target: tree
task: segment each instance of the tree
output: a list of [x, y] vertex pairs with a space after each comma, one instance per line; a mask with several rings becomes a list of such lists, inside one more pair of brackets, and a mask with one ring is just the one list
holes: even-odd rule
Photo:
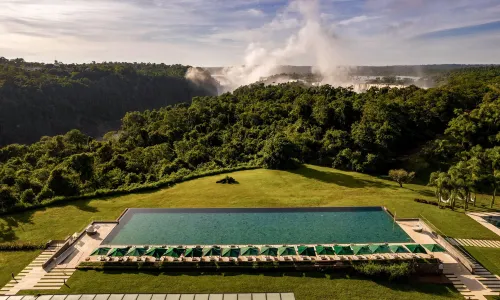
[[441, 199], [443, 195], [445, 190], [450, 190], [450, 178], [447, 172], [442, 172], [436, 171], [438, 172], [432, 172], [430, 176], [429, 185], [432, 186], [436, 187], [436, 189], [435, 193], [437, 197], [438, 203], [439, 206], [441, 203]]
[[11, 208], [16, 204], [17, 200], [14, 194], [11, 189], [7, 186], [3, 185], [0, 185], [0, 208], [4, 211], [6, 211]]
[[486, 172], [490, 183], [492, 187], [492, 196], [490, 204], [490, 208], [493, 208], [495, 200], [497, 189], [500, 184], [500, 147], [494, 147], [485, 151], [488, 168]]
[[395, 170], [390, 170], [388, 175], [389, 175], [390, 178], [395, 181], [401, 186], [399, 187], [403, 187], [403, 183], [408, 183], [412, 181], [415, 175], [415, 172], [410, 172], [409, 174], [406, 170], [402, 169], [399, 169]]
[[33, 204], [36, 200], [36, 196], [32, 189], [28, 189], [24, 191], [23, 192], [20, 198], [23, 203], [28, 204]]
[[298, 164], [296, 159], [297, 155], [297, 151], [296, 146], [292, 143], [286, 138], [280, 135], [278, 135], [268, 140], [262, 150], [262, 162], [263, 166], [269, 169], [275, 169], [282, 170], [293, 169], [297, 168]]
[[472, 169], [469, 161], [461, 161], [450, 168], [448, 172], [452, 189], [452, 197], [451, 208], [454, 209], [455, 207], [457, 197], [464, 202], [464, 207], [467, 211], [469, 201], [471, 198], [471, 194], [474, 184], [472, 173]]

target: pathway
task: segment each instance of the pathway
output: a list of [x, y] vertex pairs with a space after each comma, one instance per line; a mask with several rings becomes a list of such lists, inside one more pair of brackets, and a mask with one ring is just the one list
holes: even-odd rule
[[52, 245], [46, 249], [26, 267], [12, 280], [1, 289], [0, 290], [0, 295], [15, 295], [19, 290], [36, 289], [40, 290], [45, 289], [59, 289], [75, 270], [74, 268], [58, 268], [48, 267], [44, 269], [42, 265], [59, 249], [60, 245]]
[[500, 241], [494, 240], [486, 240], [466, 239], [461, 239], [457, 238], [453, 239], [448, 239], [455, 241], [457, 245], [458, 244], [463, 246], [484, 247], [496, 248], [500, 248]]
[[240, 294], [100, 294], [66, 295], [44, 295], [36, 298], [33, 296], [0, 296], [0, 300], [79, 300], [295, 300], [294, 293], [242, 293]]
[[486, 300], [485, 296], [500, 295], [500, 277], [492, 274], [476, 261], [474, 259], [474, 268], [475, 274], [472, 274], [460, 264], [444, 264], [444, 269], [443, 271], [445, 275], [452, 283], [457, 290], [467, 299], [471, 299]]

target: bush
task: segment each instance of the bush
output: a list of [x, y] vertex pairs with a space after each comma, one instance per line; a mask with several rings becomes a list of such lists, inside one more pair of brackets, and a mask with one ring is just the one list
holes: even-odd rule
[[406, 278], [410, 276], [414, 271], [413, 266], [409, 262], [395, 263], [386, 264], [371, 262], [367, 262], [369, 263], [365, 263], [354, 265], [355, 271], [363, 275], [370, 277], [388, 277], [390, 281]]
[[428, 204], [436, 206], [438, 206], [438, 203], [434, 201], [431, 201], [423, 199], [416, 198], [415, 200], [414, 198], [414, 201], [419, 203]]
[[11, 242], [13, 243], [1, 243], [0, 246], [0, 251], [20, 251], [35, 250], [44, 249], [46, 245], [44, 244], [35, 244], [27, 242], [28, 243], [15, 242]]

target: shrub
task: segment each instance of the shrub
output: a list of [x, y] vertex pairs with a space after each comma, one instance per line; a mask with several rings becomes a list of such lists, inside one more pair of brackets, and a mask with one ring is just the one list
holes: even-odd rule
[[1, 243], [0, 246], [0, 251], [22, 251], [33, 250], [44, 249], [46, 245], [44, 244], [35, 244], [27, 242], [26, 243], [16, 242], [10, 242], [8, 243]]
[[419, 203], [428, 204], [436, 206], [438, 206], [438, 203], [434, 201], [431, 201], [423, 199], [416, 198], [415, 200], [414, 198], [414, 201]]
[[369, 263], [365, 263], [354, 265], [355, 271], [363, 275], [370, 277], [387, 277], [388, 275], [389, 280], [395, 280], [405, 278], [410, 276], [414, 272], [414, 268], [411, 264], [407, 262], [397, 263], [384, 264], [380, 263], [370, 262]]

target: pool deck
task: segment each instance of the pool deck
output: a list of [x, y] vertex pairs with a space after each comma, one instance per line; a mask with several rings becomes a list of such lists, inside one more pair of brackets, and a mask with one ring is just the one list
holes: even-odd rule
[[500, 218], [500, 212], [470, 212], [472, 213], [467, 213], [467, 215], [482, 225], [495, 233], [499, 236], [500, 236], [500, 228], [497, 227], [485, 220], [485, 217], [489, 217], [491, 216]]
[[91, 254], [93, 250], [94, 250], [100, 246], [102, 242], [108, 235], [116, 225], [116, 223], [93, 223], [97, 228], [97, 233], [93, 235], [89, 235], [84, 233], [74, 245], [64, 252], [60, 257], [65, 257], [62, 262], [58, 263], [58, 267], [63, 268], [74, 268], [82, 261]]

